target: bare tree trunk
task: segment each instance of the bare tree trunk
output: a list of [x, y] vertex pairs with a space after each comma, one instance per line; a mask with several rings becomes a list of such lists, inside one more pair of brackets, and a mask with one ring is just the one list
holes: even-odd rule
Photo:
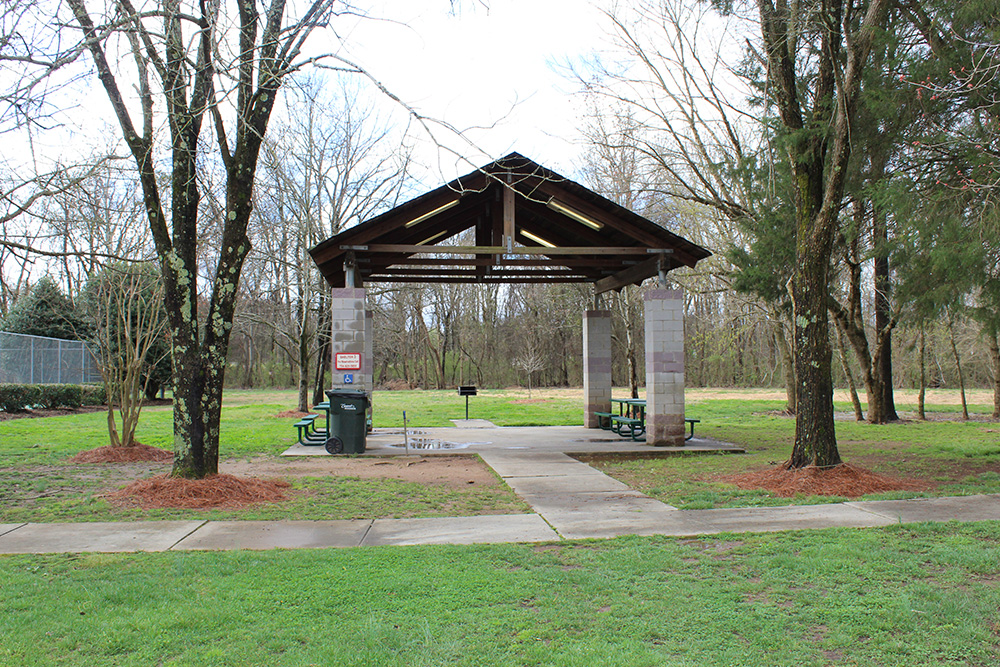
[[921, 322], [920, 331], [919, 353], [920, 367], [920, 388], [918, 396], [917, 413], [918, 420], [926, 420], [925, 409], [926, 379], [926, 350], [925, 331], [924, 324]]
[[[815, 243], [824, 244], [822, 238], [817, 239], [804, 230], [800, 235], [801, 243], [808, 248], [798, 252], [799, 266], [795, 276], [796, 350], [795, 368], [798, 385], [795, 444], [788, 463], [790, 469], [808, 466], [831, 467], [842, 463], [836, 442], [833, 414], [833, 395], [828, 320], [827, 316], [829, 251], [822, 248], [811, 248]], [[811, 226], [811, 218], [805, 224]]]
[[[858, 240], [856, 236], [851, 242], [850, 255], [846, 260], [849, 271], [847, 306], [843, 306], [831, 296], [830, 309], [840, 331], [849, 340], [859, 364], [866, 390], [868, 410], [867, 421], [873, 424], [884, 424], [888, 419], [886, 396], [888, 392], [892, 406], [891, 364], [887, 372], [891, 375], [887, 378], [883, 355], [891, 353], [891, 333], [897, 322], [896, 317], [890, 316], [875, 333], [875, 354], [871, 353], [863, 315], [861, 289], [861, 264], [858, 247]], [[857, 226], [862, 226], [866, 210], [862, 203], [856, 203], [855, 218]], [[887, 379], [890, 385], [887, 392], [885, 386]], [[892, 415], [896, 414], [893, 406]]]
[[874, 278], [875, 288], [875, 326], [876, 344], [874, 373], [881, 388], [881, 406], [883, 421], [895, 421], [899, 419], [895, 406], [894, 399], [892, 369], [892, 344], [891, 333], [895, 325], [889, 298], [891, 288], [888, 252], [888, 236], [885, 212], [876, 204], [873, 219], [873, 234], [875, 238]]
[[997, 330], [988, 330], [986, 336], [990, 359], [990, 365], [993, 378], [993, 405], [992, 419], [1000, 419], [1000, 343]]
[[297, 367], [298, 375], [298, 396], [297, 409], [302, 412], [309, 411], [309, 391], [310, 387], [309, 374], [310, 346], [310, 338], [304, 335], [299, 337], [298, 344], [298, 360]]
[[927, 419], [927, 415], [924, 411], [924, 400], [927, 395], [927, 338], [924, 332], [924, 325], [922, 321], [920, 324], [920, 392], [917, 396], [917, 419], [923, 421]]
[[856, 421], [864, 421], [864, 416], [856, 388], [855, 382], [846, 353], [842, 328], [838, 323], [837, 328], [837, 339], [839, 356], [843, 370], [847, 379], [852, 403], [854, 410]]
[[331, 343], [329, 336], [319, 335], [319, 344], [318, 357], [314, 379], [313, 400], [313, 404], [320, 403], [325, 399], [326, 381], [326, 376], [330, 366], [330, 359], [332, 352], [330, 345]]
[[795, 376], [795, 365], [791, 347], [785, 333], [784, 325], [779, 322], [773, 333], [776, 343], [780, 351], [783, 369], [783, 376], [786, 394], [786, 411], [790, 414], [795, 414], [797, 410], [796, 396], [797, 396]]
[[247, 362], [244, 375], [243, 387], [252, 388], [254, 385], [254, 365], [256, 361], [254, 357], [254, 342], [252, 334], [248, 332], [244, 334], [246, 339], [247, 349]]
[[954, 320], [949, 318], [949, 323], [950, 341], [953, 354], [955, 360], [959, 383], [962, 409], [962, 416], [963, 420], [968, 420], [969, 418], [965, 387], [964, 376], [959, 355], [956, 344], [954, 326]]

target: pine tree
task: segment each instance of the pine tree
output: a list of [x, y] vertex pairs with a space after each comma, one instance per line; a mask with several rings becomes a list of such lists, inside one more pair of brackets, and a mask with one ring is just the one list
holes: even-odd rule
[[17, 300], [0, 327], [7, 332], [70, 340], [85, 339], [89, 333], [89, 329], [75, 307], [52, 278], [46, 275], [36, 283], [28, 293]]

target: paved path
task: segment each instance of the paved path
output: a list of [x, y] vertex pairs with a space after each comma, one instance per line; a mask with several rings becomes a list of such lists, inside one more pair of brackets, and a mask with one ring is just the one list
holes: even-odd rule
[[563, 539], [604, 538], [627, 534], [689, 536], [726, 532], [756, 532], [835, 527], [874, 527], [911, 522], [1000, 520], [1000, 494], [891, 501], [873, 501], [805, 506], [695, 510], [680, 510], [648, 497], [562, 452], [500, 449], [478, 453], [533, 509], [533, 514], [445, 518], [326, 521], [183, 521], [88, 523], [0, 524], [0, 553], [117, 552], [345, 547], [379, 545], [451, 544], [557, 541]]

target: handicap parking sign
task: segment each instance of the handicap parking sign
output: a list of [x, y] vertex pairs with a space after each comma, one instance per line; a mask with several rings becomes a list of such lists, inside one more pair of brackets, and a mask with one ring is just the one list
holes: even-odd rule
[[346, 384], [353, 384], [353, 374], [344, 374], [343, 377], [343, 383]]

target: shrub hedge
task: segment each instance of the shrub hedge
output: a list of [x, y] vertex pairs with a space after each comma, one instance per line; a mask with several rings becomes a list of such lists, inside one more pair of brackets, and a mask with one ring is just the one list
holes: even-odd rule
[[83, 405], [101, 405], [105, 403], [106, 393], [103, 385], [46, 384], [40, 385], [0, 383], [0, 412], [20, 412], [34, 407], [51, 408], [77, 408]]

